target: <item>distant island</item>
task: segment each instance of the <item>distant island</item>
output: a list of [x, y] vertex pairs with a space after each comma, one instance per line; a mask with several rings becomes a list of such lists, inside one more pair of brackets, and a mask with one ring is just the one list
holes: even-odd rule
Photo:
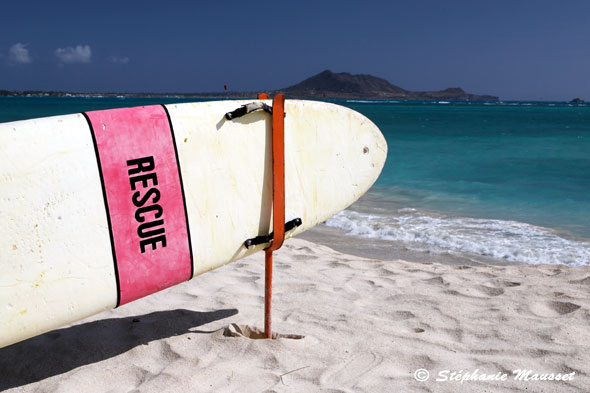
[[[370, 75], [363, 74], [355, 75], [348, 73], [334, 73], [330, 70], [326, 70], [295, 85], [286, 88], [270, 91], [269, 94], [284, 93], [287, 97], [296, 98], [319, 99], [355, 99], [378, 100], [396, 99], [403, 100], [440, 100], [463, 101], [499, 101], [498, 96], [469, 94], [459, 87], [448, 88], [440, 91], [410, 91], [394, 85], [384, 79]], [[61, 97], [77, 96], [106, 97], [171, 97], [194, 98], [252, 98], [256, 97], [257, 92], [235, 92], [231, 91], [211, 93], [89, 93], [26, 91], [12, 91], [0, 90], [0, 96], [38, 96]]]
[[469, 94], [459, 87], [449, 88], [439, 91], [410, 91], [394, 85], [384, 79], [369, 75], [354, 75], [347, 73], [336, 73], [326, 70], [295, 85], [282, 90], [286, 95], [299, 98], [322, 98], [345, 99], [369, 99], [373, 100], [386, 99], [417, 100], [443, 100], [466, 101], [495, 101], [499, 100], [498, 96]]

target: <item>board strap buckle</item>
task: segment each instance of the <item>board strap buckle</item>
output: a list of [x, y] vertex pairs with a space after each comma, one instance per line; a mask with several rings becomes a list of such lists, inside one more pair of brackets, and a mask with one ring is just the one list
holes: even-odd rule
[[238, 118], [255, 111], [259, 110], [263, 110], [268, 113], [272, 114], [273, 112], [272, 107], [271, 107], [265, 103], [261, 102], [253, 102], [241, 106], [233, 111], [225, 113], [225, 118], [228, 120], [232, 120]]
[[[274, 232], [267, 235], [263, 235], [248, 239], [244, 242], [244, 246], [248, 249], [251, 247], [258, 245], [272, 242], [274, 237]], [[285, 223], [284, 229], [285, 233], [287, 233], [296, 228], [302, 224], [301, 218], [296, 218]]]

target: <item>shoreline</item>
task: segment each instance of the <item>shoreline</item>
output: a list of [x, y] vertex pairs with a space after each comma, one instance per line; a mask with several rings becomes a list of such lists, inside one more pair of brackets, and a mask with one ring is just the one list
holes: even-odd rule
[[[345, 391], [366, 392], [383, 391], [502, 392], [520, 390], [552, 392], [583, 392], [590, 383], [590, 333], [587, 328], [590, 317], [590, 267], [537, 265], [507, 266], [466, 266], [367, 259], [344, 254], [299, 238], [289, 239], [276, 254], [273, 290], [273, 330], [278, 333], [305, 336], [270, 340], [257, 340], [227, 333], [263, 326], [264, 258], [261, 252], [148, 297], [35, 338], [0, 349], [0, 389], [10, 392], [133, 391], [149, 392], [198, 390], [204, 392], [260, 391]], [[531, 370], [530, 375], [545, 373], [569, 375], [573, 378], [548, 381], [501, 379], [492, 380], [436, 381], [438, 375], [464, 374], [511, 375], [514, 370]], [[418, 380], [420, 370], [428, 370], [431, 379]]]
[[394, 196], [387, 195], [385, 187], [374, 187], [356, 202], [324, 223], [318, 225], [300, 235], [304, 239], [325, 245], [341, 252], [361, 257], [388, 260], [402, 259], [407, 261], [437, 263], [453, 265], [486, 266], [533, 265], [541, 264], [575, 266], [590, 266], [590, 238], [583, 233], [576, 233], [558, 226], [545, 226], [541, 223], [530, 223], [519, 219], [493, 218], [477, 212], [456, 213], [451, 210], [435, 210], [423, 208], [411, 200], [405, 200], [398, 190], [391, 191]]
[[455, 266], [526, 266], [527, 264], [477, 256], [477, 261], [464, 254], [450, 252], [438, 253], [417, 251], [409, 249], [401, 242], [388, 241], [380, 239], [362, 237], [348, 234], [341, 229], [321, 224], [297, 236], [307, 241], [325, 246], [341, 253], [367, 259], [392, 260], [401, 260], [414, 263], [436, 263]]

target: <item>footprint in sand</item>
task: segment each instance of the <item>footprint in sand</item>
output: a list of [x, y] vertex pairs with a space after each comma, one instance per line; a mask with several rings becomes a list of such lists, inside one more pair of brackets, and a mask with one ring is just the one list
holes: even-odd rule
[[447, 286], [449, 285], [442, 277], [438, 276], [436, 277], [435, 277], [425, 280], [426, 283], [433, 285], [438, 285]]
[[416, 316], [411, 312], [409, 311], [395, 311], [394, 313], [390, 314], [389, 319], [393, 321], [401, 321], [413, 318]]
[[259, 278], [258, 276], [239, 276], [235, 279], [241, 283], [252, 283], [256, 282]]
[[535, 315], [542, 317], [555, 317], [568, 314], [578, 310], [581, 306], [570, 302], [552, 301], [548, 301], [546, 302], [542, 302], [536, 303], [530, 306], [530, 311]]
[[375, 353], [371, 352], [362, 352], [355, 355], [344, 363], [329, 368], [321, 375], [320, 379], [323, 385], [328, 385], [337, 384], [341, 386], [353, 387], [357, 383], [359, 382], [360, 378], [374, 370], [378, 365], [382, 363], [382, 357]]
[[571, 284], [576, 284], [589, 285], [590, 287], [590, 276], [589, 276], [579, 280], [572, 280], [568, 282]]
[[504, 289], [495, 287], [491, 287], [483, 285], [479, 285], [474, 288], [475, 290], [488, 296], [492, 296], [492, 297], [501, 295], [504, 293]]
[[479, 285], [471, 287], [463, 288], [459, 288], [459, 290], [445, 290], [443, 293], [454, 296], [465, 296], [470, 297], [485, 298], [499, 296], [505, 293], [504, 289], [495, 287], [491, 287], [483, 285]]

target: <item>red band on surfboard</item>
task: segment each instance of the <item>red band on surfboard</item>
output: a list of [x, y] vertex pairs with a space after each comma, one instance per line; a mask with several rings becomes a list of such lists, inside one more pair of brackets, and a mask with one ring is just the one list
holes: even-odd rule
[[121, 305], [187, 280], [192, 277], [192, 257], [189, 232], [181, 178], [172, 127], [167, 113], [163, 105], [89, 112], [85, 114], [93, 133], [109, 221], [119, 291], [117, 305]]

